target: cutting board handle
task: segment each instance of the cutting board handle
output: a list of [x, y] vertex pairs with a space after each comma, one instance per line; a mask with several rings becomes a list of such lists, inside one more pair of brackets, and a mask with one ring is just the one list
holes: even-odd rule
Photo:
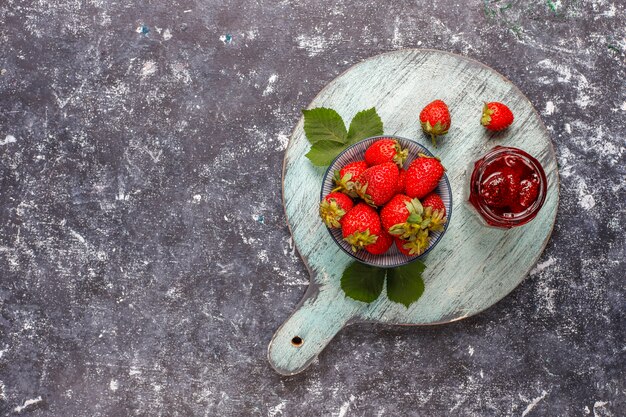
[[342, 291], [331, 284], [319, 286], [313, 279], [308, 289], [295, 311], [275, 333], [268, 347], [268, 356], [270, 364], [279, 373], [285, 375], [293, 375], [306, 369], [332, 339], [347, 323], [353, 316], [355, 312], [355, 306], [347, 301]]

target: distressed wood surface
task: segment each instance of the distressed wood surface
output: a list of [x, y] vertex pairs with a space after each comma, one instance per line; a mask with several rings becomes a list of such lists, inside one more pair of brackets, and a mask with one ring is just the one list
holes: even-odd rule
[[[524, 278], [537, 261], [549, 238], [554, 224], [558, 202], [558, 174], [555, 154], [545, 127], [529, 100], [511, 83], [493, 70], [478, 62], [446, 52], [429, 50], [402, 50], [373, 57], [352, 67], [325, 87], [308, 107], [334, 107], [347, 122], [360, 110], [375, 106], [383, 121], [385, 134], [414, 138], [442, 159], [452, 186], [455, 211], [446, 234], [436, 248], [424, 260], [428, 269], [424, 272], [425, 291], [422, 297], [409, 308], [389, 301], [384, 290], [380, 298], [370, 305], [344, 297], [339, 283], [342, 272], [351, 260], [332, 240], [317, 215], [319, 195], [324, 169], [313, 166], [304, 156], [310, 147], [303, 130], [303, 119], [299, 121], [291, 137], [285, 156], [283, 176], [284, 184], [283, 196], [286, 213], [295, 244], [311, 275], [309, 288], [293, 314], [275, 333], [268, 350], [269, 361], [280, 374], [295, 374], [306, 368], [343, 326], [356, 321], [370, 321], [394, 324], [423, 325], [445, 323], [471, 316], [489, 307], [512, 291]], [[541, 161], [548, 178], [548, 193], [544, 207], [533, 221], [521, 227], [505, 230], [483, 227], [475, 218], [464, 199], [466, 171], [470, 163], [497, 144], [522, 148]], [[443, 99], [451, 108], [452, 126], [435, 149], [421, 131], [418, 121], [418, 113], [424, 105], [437, 98]], [[515, 113], [515, 122], [505, 133], [488, 133], [479, 123], [484, 101], [504, 101]], [[304, 341], [300, 346], [294, 346], [292, 340], [296, 335]]]

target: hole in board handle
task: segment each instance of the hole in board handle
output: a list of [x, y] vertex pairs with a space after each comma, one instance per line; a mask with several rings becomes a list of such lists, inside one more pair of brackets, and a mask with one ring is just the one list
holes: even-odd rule
[[302, 346], [304, 342], [304, 341], [301, 337], [297, 336], [294, 336], [291, 340], [291, 342], [293, 346], [298, 348]]

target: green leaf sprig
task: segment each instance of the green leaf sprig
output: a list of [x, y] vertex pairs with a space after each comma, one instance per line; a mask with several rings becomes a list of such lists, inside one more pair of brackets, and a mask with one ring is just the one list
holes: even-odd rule
[[348, 129], [340, 115], [333, 109], [321, 107], [303, 111], [304, 119], [304, 130], [307, 138], [312, 146], [306, 156], [315, 166], [328, 166], [338, 154], [351, 145], [366, 138], [383, 134], [383, 124], [374, 107], [357, 113], [352, 120]]
[[386, 277], [387, 289], [387, 297], [392, 301], [402, 304], [407, 308], [421, 297], [424, 291], [424, 283], [422, 274], [426, 267], [419, 259], [409, 264], [391, 269], [384, 269], [363, 264], [359, 262], [354, 262], [347, 267], [341, 278], [341, 288], [347, 296], [355, 300], [370, 303], [376, 300], [381, 294]]

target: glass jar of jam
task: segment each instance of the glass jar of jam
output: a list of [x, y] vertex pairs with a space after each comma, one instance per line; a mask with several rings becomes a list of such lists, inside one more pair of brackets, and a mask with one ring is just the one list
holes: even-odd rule
[[510, 147], [496, 146], [470, 167], [469, 190], [468, 202], [478, 215], [480, 221], [489, 226], [507, 229], [525, 224], [534, 219], [545, 201], [547, 187], [547, 181], [545, 173], [540, 163], [533, 157], [521, 149]]

